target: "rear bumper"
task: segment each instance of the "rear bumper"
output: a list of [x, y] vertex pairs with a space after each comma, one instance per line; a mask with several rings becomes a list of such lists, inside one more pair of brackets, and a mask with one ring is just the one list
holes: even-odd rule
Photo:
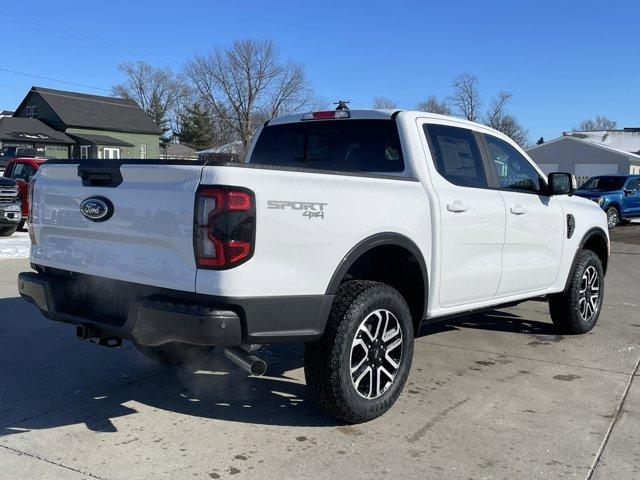
[[231, 298], [192, 294], [66, 272], [62, 275], [48, 273], [24, 272], [18, 276], [18, 286], [21, 296], [37, 306], [44, 316], [55, 321], [92, 328], [103, 334], [130, 340], [141, 345], [154, 346], [174, 341], [200, 345], [234, 346], [238, 345], [313, 341], [321, 338], [333, 297], [329, 295], [282, 297]]

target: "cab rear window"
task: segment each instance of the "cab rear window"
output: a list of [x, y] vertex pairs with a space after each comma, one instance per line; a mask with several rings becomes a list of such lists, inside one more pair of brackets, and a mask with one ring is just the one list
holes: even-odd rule
[[404, 162], [396, 123], [392, 120], [350, 120], [310, 121], [264, 127], [257, 141], [250, 159], [249, 164], [354, 172], [400, 172], [404, 170]]

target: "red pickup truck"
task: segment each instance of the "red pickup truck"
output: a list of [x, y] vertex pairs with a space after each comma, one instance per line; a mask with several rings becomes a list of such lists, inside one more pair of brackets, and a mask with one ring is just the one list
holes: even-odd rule
[[22, 215], [23, 219], [19, 225], [18, 230], [22, 229], [27, 218], [29, 210], [28, 195], [28, 187], [29, 183], [39, 168], [47, 159], [34, 157], [13, 157], [7, 164], [4, 173], [4, 177], [13, 178], [17, 183], [22, 204]]

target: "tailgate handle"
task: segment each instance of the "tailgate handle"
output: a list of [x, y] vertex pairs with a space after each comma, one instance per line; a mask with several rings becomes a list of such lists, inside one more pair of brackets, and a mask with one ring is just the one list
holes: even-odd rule
[[114, 188], [120, 185], [123, 180], [119, 166], [86, 166], [80, 165], [78, 168], [78, 175], [82, 180], [83, 186], [97, 187]]

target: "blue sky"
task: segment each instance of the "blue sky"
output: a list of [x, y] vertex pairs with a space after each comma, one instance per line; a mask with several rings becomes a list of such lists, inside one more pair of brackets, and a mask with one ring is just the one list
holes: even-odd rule
[[[543, 135], [548, 140], [577, 125], [580, 120], [602, 113], [622, 126], [640, 126], [640, 48], [637, 37], [640, 1], [456, 1], [276, 1], [247, 1], [231, 0], [138, 2], [118, 0], [94, 2], [3, 0], [0, 4], [2, 27], [1, 68], [34, 74], [105, 89], [122, 80], [116, 66], [121, 62], [140, 59], [156, 65], [178, 70], [194, 54], [242, 37], [273, 38], [284, 56], [304, 63], [318, 95], [329, 100], [350, 99], [352, 107], [370, 107], [375, 96], [389, 97], [405, 108], [413, 108], [417, 102], [432, 94], [442, 97], [449, 94], [451, 81], [459, 72], [471, 72], [480, 78], [480, 88], [486, 100], [501, 89], [514, 93], [510, 109], [529, 130], [532, 141]], [[100, 94], [102, 90], [77, 87], [0, 71], [0, 109], [14, 109], [32, 84]]]

